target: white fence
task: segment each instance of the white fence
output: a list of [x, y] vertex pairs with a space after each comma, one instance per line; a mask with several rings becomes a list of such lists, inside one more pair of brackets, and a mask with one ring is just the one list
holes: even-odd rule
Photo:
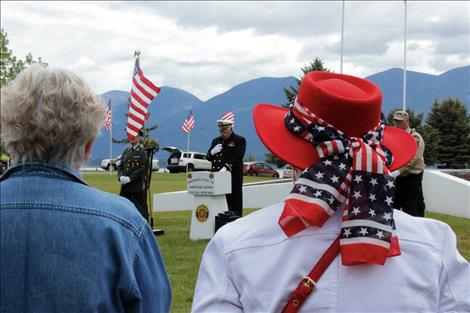
[[426, 210], [433, 212], [441, 213], [454, 216], [467, 218], [470, 219], [470, 182], [437, 170], [427, 170], [424, 172], [423, 183], [423, 192], [426, 206]]
[[[423, 183], [423, 190], [426, 206], [426, 210], [470, 219], [470, 182], [441, 172], [437, 170], [426, 170], [424, 174]], [[278, 180], [266, 182], [247, 184], [243, 186], [243, 208], [261, 208], [282, 201], [287, 194], [291, 191], [293, 184], [288, 180]], [[184, 191], [177, 192], [154, 194], [153, 203], [153, 211], [159, 212], [166, 211], [170, 211], [191, 210], [194, 201], [193, 196]]]

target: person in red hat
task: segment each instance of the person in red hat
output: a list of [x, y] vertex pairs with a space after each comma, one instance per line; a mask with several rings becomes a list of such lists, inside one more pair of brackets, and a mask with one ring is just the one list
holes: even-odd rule
[[394, 178], [391, 172], [407, 164], [415, 154], [416, 143], [412, 136], [400, 129], [386, 126], [381, 118], [382, 93], [372, 82], [353, 76], [324, 72], [311, 72], [304, 77], [294, 104], [289, 109], [261, 103], [254, 108], [254, 122], [259, 137], [272, 153], [295, 167], [300, 174], [291, 192], [282, 202], [260, 210], [221, 228], [209, 243], [204, 253], [195, 290], [192, 312], [470, 312], [470, 264], [457, 252], [455, 235], [447, 225], [439, 221], [414, 217], [394, 209]]

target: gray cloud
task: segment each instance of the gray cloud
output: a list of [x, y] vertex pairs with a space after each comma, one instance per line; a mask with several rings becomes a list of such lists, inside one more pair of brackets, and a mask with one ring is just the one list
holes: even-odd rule
[[[340, 28], [341, 10], [341, 2], [305, 1], [290, 2], [272, 1], [235, 1], [222, 2], [212, 1], [204, 2], [196, 1], [182, 2], [167, 1], [163, 2], [135, 2], [131, 4], [120, 2], [114, 4], [115, 8], [136, 11], [145, 10], [174, 20], [180, 25], [187, 27], [203, 28], [216, 25], [219, 31], [226, 32], [244, 29], [253, 29], [256, 33], [261, 35], [273, 33], [277, 33], [296, 37], [337, 32]], [[322, 23], [314, 23], [320, 19]]]
[[459, 36], [455, 36], [451, 38], [444, 37], [439, 39], [436, 46], [436, 52], [439, 54], [457, 54], [470, 56], [470, 37], [468, 33]]
[[[2, 26], [8, 33], [11, 48], [17, 56], [22, 57], [30, 51], [35, 57], [40, 56], [52, 66], [70, 68], [85, 78], [96, 91], [101, 92], [113, 89], [128, 89], [133, 65], [133, 50], [139, 48], [142, 52], [142, 61], [144, 72], [158, 84], [184, 89], [205, 100], [241, 82], [262, 76], [300, 76], [300, 67], [319, 56], [330, 69], [338, 72], [340, 56], [341, 1], [253, 2], [16, 2], [1, 1]], [[408, 67], [413, 70], [437, 73], [456, 67], [470, 64], [469, 47], [469, 3], [444, 1], [408, 1]], [[401, 67], [403, 63], [403, 33], [404, 1], [345, 1], [344, 71], [354, 75], [365, 76], [394, 67]]]

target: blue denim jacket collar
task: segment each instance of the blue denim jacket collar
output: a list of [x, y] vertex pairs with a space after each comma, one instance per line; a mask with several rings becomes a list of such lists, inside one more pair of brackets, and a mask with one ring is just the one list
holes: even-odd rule
[[33, 158], [30, 160], [17, 162], [10, 166], [8, 170], [1, 176], [0, 181], [3, 181], [12, 175], [19, 172], [29, 170], [34, 170], [35, 168], [45, 170], [58, 176], [64, 176], [75, 181], [83, 184], [88, 185], [83, 179], [79, 171], [73, 168], [69, 165], [62, 161], [54, 161], [46, 162], [42, 161], [37, 158]]

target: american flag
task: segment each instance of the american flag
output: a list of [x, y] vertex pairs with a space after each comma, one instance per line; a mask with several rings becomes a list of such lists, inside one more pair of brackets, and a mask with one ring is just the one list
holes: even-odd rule
[[111, 100], [109, 100], [108, 103], [106, 112], [105, 119], [104, 127], [109, 131], [111, 131], [112, 127], [112, 113], [111, 104]]
[[188, 115], [184, 121], [182, 128], [182, 129], [185, 133], [189, 133], [195, 125], [195, 120], [194, 116], [192, 112], [192, 110], [191, 109]]
[[150, 80], [145, 77], [140, 67], [139, 59], [137, 58], [135, 62], [132, 84], [130, 95], [130, 101], [127, 128], [127, 137], [130, 139], [134, 139], [137, 137], [139, 130], [143, 127], [144, 123], [148, 118], [148, 113], [147, 108], [155, 96], [160, 92], [160, 88], [152, 83]]
[[349, 138], [329, 124], [309, 112], [301, 112], [302, 108], [293, 107], [286, 116], [285, 124], [291, 132], [312, 142], [320, 156], [320, 160], [306, 169], [295, 183], [293, 190], [286, 198], [284, 209], [279, 220], [279, 224], [287, 236], [291, 236], [311, 225], [321, 226], [336, 211], [344, 208], [340, 243], [343, 265], [366, 263], [383, 264], [388, 256], [399, 255], [398, 241], [394, 234], [393, 210], [394, 194], [394, 178], [390, 174], [387, 165], [391, 163], [391, 156], [379, 145], [383, 136], [384, 124], [380, 123], [376, 128], [361, 138]]
[[224, 114], [218, 119], [221, 120], [222, 120], [234, 122], [234, 114], [232, 112], [228, 112]]

